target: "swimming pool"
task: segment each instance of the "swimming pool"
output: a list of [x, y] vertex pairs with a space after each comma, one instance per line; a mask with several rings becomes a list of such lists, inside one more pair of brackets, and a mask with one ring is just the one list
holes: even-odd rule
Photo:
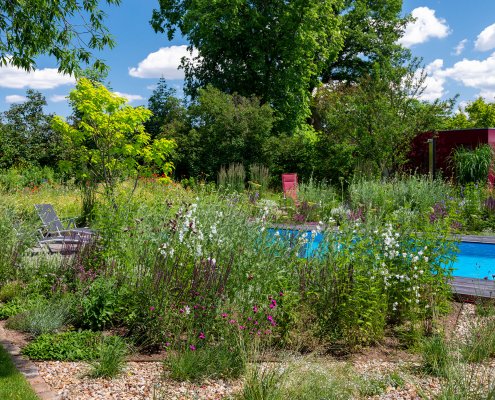
[[495, 270], [495, 244], [475, 243], [461, 242], [458, 246], [460, 251], [457, 255], [457, 258], [453, 265], [454, 269], [453, 275], [462, 277], [494, 280]]
[[[459, 277], [483, 279], [495, 280], [495, 244], [491, 244], [472, 242], [460, 242], [458, 245], [459, 251], [456, 255], [456, 259], [452, 266], [454, 268], [453, 275]], [[310, 257], [315, 254], [323, 238], [322, 233], [317, 233], [313, 241], [307, 244], [305, 248], [301, 250], [300, 257]], [[286, 239], [297, 238], [301, 233], [300, 231], [287, 229], [272, 229], [273, 234], [277, 233]], [[311, 235], [310, 230], [306, 234]]]

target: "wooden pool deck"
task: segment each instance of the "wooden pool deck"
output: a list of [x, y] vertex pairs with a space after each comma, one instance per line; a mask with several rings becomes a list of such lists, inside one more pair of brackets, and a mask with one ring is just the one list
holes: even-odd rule
[[451, 280], [452, 291], [455, 296], [459, 298], [468, 300], [472, 300], [476, 298], [495, 298], [495, 281], [489, 280], [470, 278], [458, 277], [454, 277], [452, 281]]

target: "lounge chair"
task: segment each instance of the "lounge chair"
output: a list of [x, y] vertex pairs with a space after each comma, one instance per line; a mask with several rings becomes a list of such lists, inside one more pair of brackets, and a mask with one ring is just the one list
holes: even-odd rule
[[43, 224], [43, 228], [40, 232], [43, 240], [52, 239], [63, 239], [76, 241], [80, 240], [88, 241], [95, 233], [94, 231], [88, 228], [78, 228], [73, 219], [70, 219], [66, 227], [64, 226], [55, 211], [51, 204], [37, 204], [35, 207], [40, 218]]

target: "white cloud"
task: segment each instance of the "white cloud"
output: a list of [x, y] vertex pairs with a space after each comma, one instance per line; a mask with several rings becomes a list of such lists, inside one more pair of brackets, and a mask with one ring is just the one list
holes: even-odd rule
[[52, 89], [56, 87], [75, 83], [75, 80], [72, 76], [59, 73], [56, 68], [45, 68], [29, 72], [9, 65], [7, 66], [0, 67], [0, 87], [20, 89], [24, 88], [39, 89]]
[[445, 19], [435, 17], [435, 10], [425, 7], [417, 7], [411, 13], [414, 20], [406, 26], [403, 37], [399, 39], [399, 43], [407, 47], [426, 42], [431, 38], [443, 38], [449, 35], [450, 31]]
[[466, 39], [462, 39], [464, 40], [460, 41], [454, 49], [454, 53], [453, 54], [457, 56], [461, 55], [464, 50], [466, 45], [468, 42], [468, 40]]
[[126, 98], [128, 102], [132, 102], [145, 99], [142, 96], [138, 95], [129, 94], [116, 91], [117, 92], [113, 92], [118, 96]]
[[474, 60], [464, 59], [456, 63], [452, 67], [445, 69], [442, 73], [443, 76], [450, 78], [461, 83], [467, 87], [475, 88], [480, 90], [480, 95], [493, 93], [495, 90], [495, 75], [493, 72], [495, 69], [495, 53], [484, 60]]
[[485, 28], [478, 36], [475, 42], [475, 49], [479, 51], [487, 51], [495, 48], [495, 23]]
[[[191, 57], [186, 45], [174, 46], [160, 48], [158, 51], [151, 53], [135, 67], [129, 69], [129, 75], [134, 77], [145, 78], [158, 78], [162, 77], [171, 80], [184, 78], [184, 71], [177, 68], [180, 66], [182, 57]], [[193, 50], [193, 57], [197, 56], [197, 51]]]
[[8, 95], [6, 96], [5, 97], [5, 102], [8, 103], [12, 104], [13, 103], [21, 103], [26, 101], [28, 99], [24, 96], [18, 95]]
[[425, 67], [425, 71], [427, 75], [424, 81], [425, 88], [419, 97], [420, 100], [433, 101], [441, 97], [446, 93], [444, 87], [446, 79], [443, 75], [443, 63], [444, 63], [442, 59], [437, 59]]
[[50, 97], [50, 101], [55, 103], [60, 102], [66, 101], [68, 98], [68, 96], [66, 95], [53, 95]]

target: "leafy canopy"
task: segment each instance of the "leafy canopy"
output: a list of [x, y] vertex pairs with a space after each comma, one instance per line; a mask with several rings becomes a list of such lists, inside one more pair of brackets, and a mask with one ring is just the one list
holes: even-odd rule
[[474, 101], [469, 103], [465, 108], [464, 112], [461, 110], [449, 119], [447, 123], [447, 128], [450, 129], [484, 128], [491, 128], [495, 127], [495, 103], [486, 102], [483, 98], [480, 97]]
[[382, 67], [389, 65], [400, 64], [409, 57], [410, 52], [400, 45], [398, 41], [402, 35], [406, 24], [410, 21], [410, 17], [402, 17], [402, 10], [403, 0], [344, 0], [344, 4], [340, 13], [342, 17], [342, 29], [345, 34], [343, 46], [336, 59], [329, 60], [323, 72], [322, 77], [323, 82], [334, 80], [350, 82], [355, 82], [360, 78], [373, 72], [374, 65], [378, 64]]
[[[99, 7], [100, 0], [63, 0], [55, 1], [33, 0], [2, 1], [0, 7], [0, 65], [10, 64], [14, 66], [29, 70], [35, 67], [35, 58], [42, 54], [53, 55], [57, 60], [60, 71], [67, 73], [78, 71], [80, 62], [89, 63], [92, 57], [89, 49], [101, 50], [106, 47], [114, 47], [114, 41], [107, 29], [103, 24], [105, 14]], [[102, 70], [107, 68], [101, 60], [96, 59], [94, 65], [97, 69]], [[108, 5], [119, 5], [122, 0], [104, 0]]]
[[51, 126], [52, 115], [44, 113], [43, 109], [46, 104], [46, 99], [41, 93], [29, 89], [26, 94], [26, 100], [21, 103], [11, 105], [8, 111], [3, 113], [0, 128], [0, 168], [23, 167], [31, 165], [55, 167], [57, 162], [60, 158], [62, 150], [62, 141], [59, 133], [54, 131]]
[[153, 12], [152, 25], [157, 32], [167, 32], [170, 40], [175, 34], [177, 29], [189, 40], [191, 53], [193, 48], [198, 50], [198, 56], [191, 60], [183, 59], [187, 93], [196, 97], [198, 88], [205, 87], [210, 84], [224, 92], [248, 97], [253, 95], [260, 98], [262, 102], [271, 105], [280, 117], [276, 130], [291, 133], [305, 122], [310, 113], [311, 86], [317, 80], [326, 64], [335, 58], [342, 45], [342, 34], [337, 10], [341, 7], [341, 0], [221, 0], [217, 1], [203, 0], [159, 0], [160, 8]]
[[165, 139], [156, 139], [152, 141], [149, 134], [145, 132], [143, 124], [151, 117], [152, 112], [143, 107], [135, 108], [126, 104], [126, 99], [118, 96], [111, 92], [101, 84], [82, 78], [77, 83], [76, 87], [69, 95], [70, 100], [79, 117], [73, 126], [57, 116], [53, 119], [53, 128], [62, 133], [69, 146], [73, 151], [75, 160], [67, 160], [65, 165], [80, 178], [94, 182], [103, 182], [105, 189], [105, 193], [112, 198], [118, 181], [129, 176], [136, 176], [147, 167], [157, 166], [166, 174], [170, 173], [173, 167], [171, 163], [166, 161], [175, 146], [173, 141]]

